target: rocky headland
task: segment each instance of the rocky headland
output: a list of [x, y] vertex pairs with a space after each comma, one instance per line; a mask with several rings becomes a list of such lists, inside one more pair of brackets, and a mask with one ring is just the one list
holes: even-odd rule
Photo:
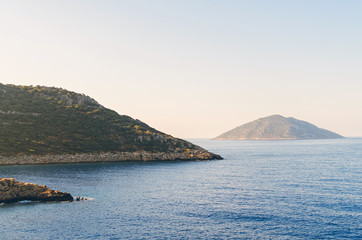
[[40, 202], [59, 201], [73, 201], [73, 197], [69, 193], [61, 192], [47, 188], [45, 185], [40, 185], [29, 183], [24, 183], [17, 181], [12, 178], [0, 178], [0, 203], [12, 203], [22, 201], [36, 201]]
[[118, 113], [103, 106], [89, 96], [54, 87], [4, 85], [0, 83], [0, 165], [27, 164], [73, 163], [88, 162], [142, 161], [161, 160], [205, 160], [222, 159], [222, 157], [189, 142], [161, 132], [136, 119]]

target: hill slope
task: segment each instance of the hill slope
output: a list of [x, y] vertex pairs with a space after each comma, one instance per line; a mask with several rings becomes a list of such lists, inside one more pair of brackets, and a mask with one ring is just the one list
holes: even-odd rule
[[157, 154], [163, 153], [163, 159], [167, 158], [164, 153], [173, 153], [173, 159], [219, 159], [222, 158], [184, 140], [178, 139], [154, 129], [139, 120], [135, 120], [128, 116], [122, 115], [104, 107], [91, 98], [87, 96], [59, 88], [35, 86], [20, 86], [0, 84], [0, 157], [47, 156], [53, 155], [76, 154], [128, 153], [141, 152], [153, 153], [153, 158], [157, 159]]
[[282, 116], [278, 115], [273, 115], [268, 117], [262, 118], [242, 125], [222, 134], [214, 139], [217, 140], [275, 140], [298, 139], [323, 139], [344, 138], [340, 135], [330, 131], [319, 128], [316, 126], [307, 122], [295, 119], [296, 118], [286, 118]]

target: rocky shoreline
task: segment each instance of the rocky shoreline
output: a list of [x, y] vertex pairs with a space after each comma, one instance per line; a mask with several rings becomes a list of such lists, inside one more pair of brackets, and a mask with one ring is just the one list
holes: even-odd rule
[[73, 198], [71, 194], [54, 190], [48, 188], [44, 185], [40, 185], [29, 183], [24, 183], [17, 181], [12, 178], [0, 178], [0, 203], [13, 203], [21, 201], [34, 201], [41, 202], [58, 201], [56, 202], [63, 201], [73, 201]]
[[22, 165], [45, 164], [79, 163], [111, 162], [134, 161], [162, 161], [185, 160], [219, 160], [224, 158], [216, 154], [211, 153], [205, 150], [193, 150], [195, 151], [175, 152], [168, 153], [160, 152], [149, 152], [145, 151], [127, 152], [109, 153], [111, 152], [101, 153], [86, 153], [74, 154], [52, 155], [32, 155], [14, 156], [10, 157], [0, 156], [0, 165]]

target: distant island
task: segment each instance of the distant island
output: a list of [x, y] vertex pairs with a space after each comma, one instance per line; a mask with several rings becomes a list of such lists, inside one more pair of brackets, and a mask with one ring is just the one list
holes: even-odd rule
[[21, 86], [0, 84], [0, 165], [25, 164], [58, 163], [96, 162], [125, 161], [177, 160], [203, 160], [222, 159], [220, 156], [184, 140], [172, 137], [155, 129], [140, 121], [125, 115], [121, 115], [100, 105], [97, 101], [88, 96], [59, 88], [38, 86]]
[[327, 139], [342, 138], [344, 137], [338, 134], [318, 127], [310, 123], [296, 119], [291, 117], [287, 118], [280, 115], [271, 115], [273, 116], [264, 117], [237, 127], [218, 136], [213, 140], [282, 140], [315, 139]]

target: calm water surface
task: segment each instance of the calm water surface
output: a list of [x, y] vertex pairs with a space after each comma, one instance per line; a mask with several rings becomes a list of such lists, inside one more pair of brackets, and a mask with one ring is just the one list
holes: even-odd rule
[[75, 196], [91, 197], [95, 200], [67, 203], [37, 203], [4, 205], [0, 206], [0, 239], [362, 239], [362, 139], [290, 141], [213, 141], [200, 139], [191, 141], [223, 156], [223, 161], [121, 163], [15, 166], [0, 167], [0, 177], [13, 177], [20, 181], [44, 184], [57, 190], [70, 192]]

